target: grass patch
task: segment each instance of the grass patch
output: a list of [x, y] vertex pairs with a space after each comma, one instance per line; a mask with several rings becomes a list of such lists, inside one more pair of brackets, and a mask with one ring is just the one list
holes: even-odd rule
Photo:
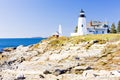
[[85, 41], [84, 37], [80, 36], [73, 36], [75, 37], [71, 37], [69, 38], [69, 42], [71, 42], [73, 44], [79, 44], [81, 42], [85, 42], [84, 39]]
[[[69, 43], [76, 44], [78, 44], [82, 42], [86, 42], [97, 41], [96, 43], [101, 44], [105, 44], [107, 42], [112, 42], [119, 41], [120, 39], [120, 34], [98, 34], [96, 35], [91, 35], [77, 36], [68, 37], [62, 36], [57, 38], [53, 36], [50, 37], [46, 40], [50, 41], [49, 44], [51, 47], [55, 47], [54, 48], [63, 46]], [[86, 48], [89, 48], [92, 44], [89, 44], [89, 46], [88, 44]]]
[[69, 38], [62, 36], [63, 37], [55, 38], [54, 37], [50, 39], [54, 39], [50, 41], [49, 44], [50, 46], [55, 48], [58, 47], [64, 46], [66, 43], [67, 41], [68, 43]]
[[84, 42], [89, 41], [87, 42], [94, 40], [98, 40], [98, 43], [103, 44], [107, 42], [108, 41], [113, 41], [111, 42], [115, 41], [119, 41], [120, 39], [120, 34], [99, 34], [95, 35], [90, 35], [80, 36], [76, 36], [70, 37], [70, 41], [74, 43]]

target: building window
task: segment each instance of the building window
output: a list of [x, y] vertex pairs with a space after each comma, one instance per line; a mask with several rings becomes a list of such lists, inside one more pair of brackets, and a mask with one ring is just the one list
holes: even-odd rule
[[88, 32], [92, 32], [94, 31], [90, 31]]
[[98, 31], [96, 31], [96, 34], [98, 34]]
[[83, 27], [83, 24], [80, 26]]
[[104, 31], [102, 31], [102, 34], [104, 34]]

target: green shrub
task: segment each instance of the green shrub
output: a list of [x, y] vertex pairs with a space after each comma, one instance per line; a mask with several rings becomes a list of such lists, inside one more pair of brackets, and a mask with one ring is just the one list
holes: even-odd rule
[[88, 42], [94, 40], [98, 40], [99, 45], [100, 44], [104, 44], [108, 41], [113, 41], [111, 42], [115, 41], [113, 42], [118, 41], [120, 40], [120, 34], [97, 34], [95, 35], [90, 35], [80, 36], [76, 36], [70, 37], [70, 40], [68, 40], [72, 43], [77, 44], [80, 42]]

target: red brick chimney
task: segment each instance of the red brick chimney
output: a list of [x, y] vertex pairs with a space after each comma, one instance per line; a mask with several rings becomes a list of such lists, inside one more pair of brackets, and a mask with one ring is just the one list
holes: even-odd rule
[[92, 26], [92, 21], [90, 21], [90, 26]]

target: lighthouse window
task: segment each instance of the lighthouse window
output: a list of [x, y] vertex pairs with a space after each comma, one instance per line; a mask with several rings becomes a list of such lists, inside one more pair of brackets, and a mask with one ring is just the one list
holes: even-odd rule
[[80, 17], [85, 17], [85, 15], [83, 14], [81, 14]]
[[83, 23], [81, 26], [83, 27]]

